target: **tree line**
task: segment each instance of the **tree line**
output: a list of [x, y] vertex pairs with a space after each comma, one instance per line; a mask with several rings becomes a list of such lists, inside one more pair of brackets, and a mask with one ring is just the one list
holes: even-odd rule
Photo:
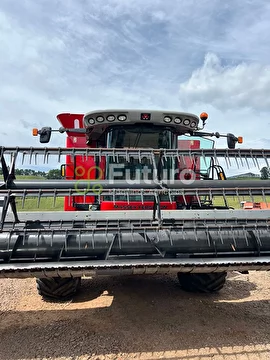
[[263, 167], [260, 171], [261, 175], [261, 179], [264, 180], [266, 180], [270, 178], [270, 168], [266, 167]]
[[[52, 169], [47, 172], [43, 171], [38, 171], [31, 169], [16, 169], [15, 172], [15, 176], [33, 176], [42, 177], [46, 179], [61, 179], [61, 173], [60, 169]], [[2, 168], [0, 168], [0, 175], [2, 175]]]

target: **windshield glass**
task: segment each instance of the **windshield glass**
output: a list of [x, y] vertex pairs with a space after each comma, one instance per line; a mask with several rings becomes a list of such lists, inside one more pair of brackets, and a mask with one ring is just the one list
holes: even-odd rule
[[118, 128], [112, 128], [108, 135], [108, 148], [152, 148], [156, 149], [161, 148], [171, 148], [172, 142], [172, 133], [168, 130], [163, 127], [145, 125], [135, 126], [133, 125], [129, 126], [125, 126]]
[[[107, 144], [107, 148], [137, 148], [152, 149], [165, 148], [170, 149], [175, 147], [176, 136], [169, 130], [165, 127], [143, 124], [138, 126], [137, 125], [117, 127], [112, 128], [108, 133]], [[106, 165], [106, 178], [112, 180], [125, 180], [132, 183], [136, 182], [153, 180], [153, 174], [155, 170], [153, 163], [153, 159], [147, 157], [142, 157], [141, 159], [130, 157], [129, 162], [124, 158], [118, 158], [108, 157]], [[163, 161], [162, 177], [168, 179], [172, 176], [174, 176], [174, 160], [168, 158]], [[141, 201], [141, 196], [131, 196], [131, 201]], [[126, 197], [118, 196], [115, 199], [125, 201]], [[153, 197], [143, 197], [147, 201], [153, 201]], [[154, 162], [158, 163], [158, 154]], [[111, 201], [111, 197], [107, 197], [104, 199]]]
[[[173, 147], [174, 134], [169, 130], [164, 127], [143, 124], [139, 126], [130, 126], [116, 127], [112, 128], [108, 135], [108, 140], [107, 144], [108, 148], [142, 148], [146, 149], [171, 148]], [[106, 177], [109, 179], [122, 180], [152, 180], [154, 168], [152, 160], [153, 159], [144, 157], [140, 159], [131, 157], [129, 162], [122, 158], [116, 160], [111, 157], [108, 159], [107, 166]], [[172, 158], [163, 161], [163, 178], [169, 178], [173, 168]], [[157, 164], [158, 159], [156, 159]]]

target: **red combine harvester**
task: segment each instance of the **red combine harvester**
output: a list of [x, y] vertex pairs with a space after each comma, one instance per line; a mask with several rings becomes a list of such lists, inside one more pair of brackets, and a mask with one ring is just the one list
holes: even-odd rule
[[[57, 116], [62, 126], [57, 130], [47, 127], [33, 130], [33, 135], [39, 136], [42, 144], [49, 143], [53, 131], [67, 134], [65, 148], [39, 147], [22, 148], [18, 147], [1, 148], [3, 182], [0, 187], [2, 206], [0, 237], [0, 277], [13, 277], [17, 278], [36, 277], [39, 294], [45, 298], [64, 299], [72, 297], [79, 287], [81, 277], [86, 276], [117, 274], [143, 274], [176, 273], [183, 289], [190, 291], [214, 292], [224, 287], [227, 271], [270, 270], [269, 209], [258, 211], [230, 208], [226, 202], [232, 196], [237, 197], [240, 205], [243, 196], [261, 196], [264, 203], [270, 194], [270, 181], [227, 180], [219, 160], [225, 161], [229, 167], [234, 160], [238, 167], [249, 166], [249, 160], [257, 163], [261, 160], [268, 164], [270, 150], [234, 148], [243, 140], [230, 133], [224, 135], [202, 131], [209, 115], [202, 113], [200, 117], [184, 112], [116, 109], [95, 111], [85, 114], [61, 114]], [[38, 161], [41, 157], [46, 163], [51, 156], [57, 156], [60, 164], [64, 155], [66, 163], [61, 166], [63, 180], [16, 180], [15, 164], [20, 158]], [[17, 199], [21, 198], [23, 203], [27, 197], [36, 197], [39, 204], [41, 197], [64, 198], [64, 211], [17, 212]], [[215, 148], [211, 137], [226, 138], [228, 147], [224, 149]], [[10, 155], [11, 161], [9, 167], [6, 162]]]
[[[62, 176], [68, 180], [104, 180], [106, 171], [106, 158], [104, 157], [97, 161], [94, 157], [87, 157], [80, 155], [73, 156], [67, 155], [66, 160], [66, 164], [62, 165], [61, 170]], [[75, 196], [72, 198], [66, 196], [64, 206], [65, 211], [86, 210], [99, 208], [99, 210], [146, 210], [153, 209], [154, 203], [152, 198], [150, 201], [133, 201], [129, 204], [125, 201], [115, 201], [115, 202], [103, 200], [100, 204], [95, 204], [95, 196]], [[193, 179], [200, 179], [200, 162], [197, 160], [196, 165], [190, 157], [186, 156], [179, 163], [179, 174], [181, 173], [186, 180]], [[84, 114], [74, 114], [64, 113], [58, 115], [57, 118], [63, 127], [69, 129], [84, 129], [83, 119]], [[67, 133], [66, 148], [85, 148], [85, 134], [71, 131]], [[178, 148], [182, 150], [194, 150], [200, 148], [200, 140], [177, 140]], [[176, 202], [164, 201], [160, 203], [161, 209], [176, 209]], [[93, 141], [90, 148], [106, 147], [105, 143], [100, 143]], [[120, 168], [119, 174], [116, 175], [115, 179], [121, 179]], [[101, 187], [97, 183], [96, 188], [97, 194]], [[137, 163], [137, 178], [142, 169], [138, 169]], [[137, 180], [131, 177], [132, 173], [129, 173], [129, 180]], [[122, 179], [127, 179], [126, 174], [122, 174]], [[213, 146], [212, 140], [207, 141]], [[191, 200], [188, 196], [187, 201], [190, 202]], [[180, 204], [182, 205], [180, 198], [178, 198]]]

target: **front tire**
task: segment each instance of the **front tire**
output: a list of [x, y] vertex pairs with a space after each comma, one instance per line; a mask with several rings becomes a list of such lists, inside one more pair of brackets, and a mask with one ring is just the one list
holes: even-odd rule
[[220, 291], [224, 287], [226, 280], [227, 272], [221, 272], [219, 273], [178, 273], [178, 278], [180, 285], [182, 289], [189, 292], [212, 293]]
[[41, 295], [44, 300], [54, 300], [63, 301], [70, 300], [77, 292], [81, 283], [81, 278], [63, 278], [57, 277], [55, 278], [39, 278], [36, 280], [38, 293]]

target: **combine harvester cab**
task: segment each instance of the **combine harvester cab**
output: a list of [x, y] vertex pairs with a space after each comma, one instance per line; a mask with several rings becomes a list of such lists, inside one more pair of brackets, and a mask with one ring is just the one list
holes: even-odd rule
[[[81, 277], [99, 275], [176, 273], [183, 289], [190, 291], [213, 292], [218, 291], [225, 285], [227, 271], [270, 270], [269, 208], [255, 211], [241, 208], [241, 202], [246, 201], [267, 203], [270, 192], [270, 181], [227, 180], [221, 162], [231, 166], [268, 166], [270, 150], [234, 148], [243, 140], [230, 133], [225, 135], [203, 131], [208, 116], [203, 112], [200, 117], [184, 112], [148, 111], [120, 109], [96, 111], [85, 114], [59, 114], [57, 118], [62, 125], [58, 131], [50, 128], [34, 129], [33, 134], [39, 137], [42, 144], [49, 143], [53, 131], [67, 134], [66, 148], [41, 147], [21, 148], [1, 148], [3, 179], [0, 189], [2, 200], [0, 242], [0, 276], [18, 278], [36, 277], [38, 290], [44, 299], [66, 299], [72, 297], [79, 288]], [[19, 160], [32, 162], [41, 160], [48, 162], [53, 157], [57, 158], [63, 175], [63, 180], [40, 180], [24, 181], [16, 180], [15, 165]], [[51, 197], [53, 205], [58, 197], [64, 198], [64, 211], [17, 212], [17, 202], [30, 197], [37, 198], [37, 204], [42, 197]], [[216, 149], [210, 137], [227, 138], [227, 148]], [[231, 196], [239, 202], [239, 209], [231, 208], [228, 200]]]

